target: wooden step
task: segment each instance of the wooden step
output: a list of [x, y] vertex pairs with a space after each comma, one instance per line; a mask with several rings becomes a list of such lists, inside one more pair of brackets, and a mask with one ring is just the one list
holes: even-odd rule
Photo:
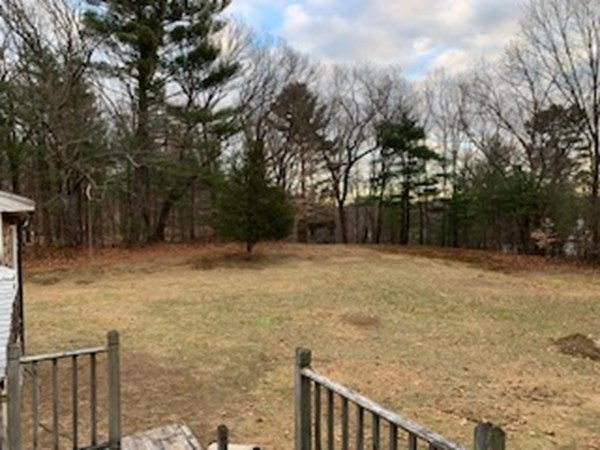
[[121, 450], [203, 450], [199, 443], [190, 430], [185, 424], [177, 424], [151, 430], [146, 432], [123, 438], [121, 445]]
[[[228, 450], [261, 450], [261, 447], [254, 445], [246, 445], [232, 444], [228, 444], [227, 449]], [[214, 443], [210, 445], [209, 446], [207, 450], [218, 450], [218, 444]]]

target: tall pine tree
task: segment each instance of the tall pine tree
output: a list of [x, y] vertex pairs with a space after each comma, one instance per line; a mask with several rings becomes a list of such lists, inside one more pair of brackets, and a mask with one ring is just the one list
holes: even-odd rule
[[[192, 134], [197, 123], [213, 123], [212, 113], [215, 105], [210, 103], [198, 104], [200, 94], [228, 81], [236, 71], [236, 65], [221, 63], [221, 49], [215, 36], [224, 24], [217, 17], [229, 4], [230, 0], [87, 0], [89, 8], [86, 14], [87, 29], [98, 38], [105, 53], [99, 58], [109, 74], [117, 77], [131, 87], [134, 114], [133, 147], [126, 156], [128, 166], [125, 238], [131, 244], [146, 243], [152, 236], [162, 240], [167, 217], [172, 206], [182, 195], [190, 181], [188, 176], [169, 180], [175, 184], [166, 188], [165, 200], [156, 219], [153, 215], [153, 201], [152, 180], [155, 173], [169, 163], [158, 152], [158, 137], [154, 132], [154, 122], [165, 107], [165, 98], [173, 94], [187, 106], [182, 112], [178, 104], [175, 120], [183, 121], [185, 133]], [[175, 154], [181, 163], [187, 161], [179, 154]]]
[[427, 169], [427, 162], [439, 158], [436, 153], [423, 144], [426, 136], [424, 129], [417, 122], [404, 114], [399, 121], [386, 121], [379, 124], [377, 134], [381, 152], [379, 160], [382, 168], [375, 181], [379, 184], [380, 198], [379, 228], [381, 227], [382, 205], [387, 188], [394, 180], [398, 180], [400, 185], [401, 221], [400, 237], [399, 242], [403, 245], [408, 245], [410, 236], [411, 202], [414, 191], [419, 187], [430, 184], [425, 176]]

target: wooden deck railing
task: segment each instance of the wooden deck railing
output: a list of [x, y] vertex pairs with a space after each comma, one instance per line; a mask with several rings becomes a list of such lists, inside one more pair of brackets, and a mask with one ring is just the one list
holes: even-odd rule
[[[306, 349], [298, 349], [296, 353], [295, 376], [295, 450], [332, 450], [336, 448], [362, 450], [369, 448], [375, 450], [383, 449], [396, 450], [402, 449], [413, 450], [422, 449], [424, 443], [429, 450], [466, 450], [463, 446], [452, 442], [412, 421], [408, 420], [361, 395], [314, 372], [311, 368], [311, 351]], [[480, 424], [475, 431], [475, 450], [505, 450], [505, 436], [501, 429], [490, 424]], [[339, 417], [339, 431], [336, 435], [336, 416]], [[350, 419], [351, 405], [354, 410], [354, 421]], [[365, 424], [366, 416], [370, 416], [370, 424]], [[387, 430], [387, 436], [383, 436], [382, 429]], [[323, 396], [326, 402], [323, 406]]]
[[[74, 449], [105, 449], [116, 450], [120, 448], [121, 435], [120, 418], [120, 381], [119, 332], [113, 331], [107, 334], [107, 346], [66, 352], [35, 356], [21, 357], [20, 345], [16, 344], [9, 346], [7, 366], [8, 438], [8, 450], [21, 450], [23, 441], [22, 433], [25, 428], [23, 422], [23, 389], [27, 382], [31, 390], [31, 447], [35, 450], [46, 446], [41, 443], [40, 430], [45, 428], [51, 435], [49, 446], [53, 450], [64, 448], [60, 441], [63, 435], [69, 442], [68, 446]], [[99, 442], [98, 417], [98, 357], [105, 354], [107, 358], [107, 378], [108, 442]], [[40, 399], [41, 372], [45, 365], [50, 365], [51, 426], [43, 427], [40, 418]], [[89, 367], [87, 386], [89, 409], [89, 439], [82, 439], [80, 431], [80, 386], [86, 382], [81, 380], [80, 370], [85, 362]], [[59, 406], [65, 399], [66, 395], [70, 406], [69, 433], [65, 436], [60, 429], [61, 420]], [[59, 362], [68, 364], [70, 368], [67, 378], [68, 392], [62, 391], [59, 378]]]

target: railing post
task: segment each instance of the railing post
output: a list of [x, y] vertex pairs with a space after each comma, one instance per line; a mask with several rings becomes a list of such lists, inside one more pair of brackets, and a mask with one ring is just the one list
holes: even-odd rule
[[217, 429], [217, 450], [227, 450], [228, 448], [228, 428], [224, 425], [220, 425]]
[[21, 425], [20, 421], [21, 411], [21, 380], [20, 367], [21, 349], [19, 343], [13, 343], [8, 346], [7, 371], [7, 394], [8, 408], [7, 427], [8, 449], [13, 450], [21, 450]]
[[121, 446], [121, 426], [120, 381], [119, 341], [119, 333], [114, 330], [108, 333], [107, 339], [108, 343], [107, 347], [108, 353], [108, 396], [109, 446], [109, 450], [120, 450]]
[[474, 450], [505, 450], [506, 448], [505, 442], [506, 438], [505, 432], [500, 428], [488, 422], [476, 426], [474, 434]]
[[310, 367], [311, 361], [311, 351], [303, 348], [296, 349], [295, 370], [295, 450], [311, 450], [311, 389], [310, 380], [304, 377], [301, 372], [304, 368]]

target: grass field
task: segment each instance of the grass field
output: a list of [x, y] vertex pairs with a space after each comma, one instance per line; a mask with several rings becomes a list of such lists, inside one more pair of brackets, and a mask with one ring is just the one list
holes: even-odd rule
[[381, 250], [357, 247], [273, 245], [259, 248], [259, 257], [250, 262], [236, 256], [236, 248], [167, 247], [134, 252], [117, 251], [103, 254], [92, 265], [80, 259], [29, 262], [26, 266], [26, 317], [28, 353], [34, 353], [100, 344], [107, 330], [117, 328], [122, 332], [123, 354], [124, 430], [129, 433], [181, 420], [187, 422], [203, 443], [209, 441], [217, 424], [227, 423], [238, 441], [255, 442], [272, 449], [291, 449], [293, 436], [292, 365], [295, 346], [303, 345], [313, 349], [314, 368], [453, 440], [470, 446], [475, 421], [486, 419], [502, 425], [509, 434], [509, 449], [600, 449], [600, 363], [560, 354], [551, 341], [576, 332], [600, 337], [600, 276], [592, 271], [566, 267], [523, 264], [519, 258], [487, 264], [476, 258], [470, 263], [415, 255], [387, 248]]

